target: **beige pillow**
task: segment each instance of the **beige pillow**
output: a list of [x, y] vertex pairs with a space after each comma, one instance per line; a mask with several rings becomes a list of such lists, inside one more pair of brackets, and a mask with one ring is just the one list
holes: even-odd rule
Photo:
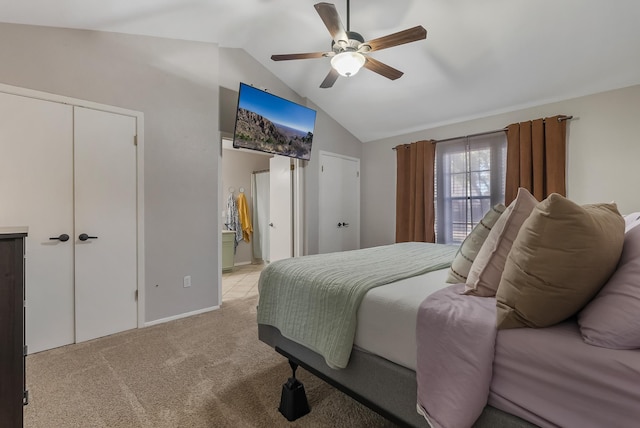
[[506, 208], [503, 204], [497, 204], [487, 212], [483, 218], [465, 239], [461, 245], [452, 263], [446, 282], [451, 283], [465, 283], [472, 264], [475, 258], [495, 223]]
[[562, 321], [573, 315], [592, 299], [614, 271], [621, 254], [624, 238], [624, 220], [618, 211], [615, 203], [580, 206], [557, 194], [553, 194], [537, 205], [521, 227], [508, 256], [496, 296], [497, 302], [497, 325], [499, 329], [523, 327], [547, 327]]
[[507, 256], [522, 224], [528, 217], [538, 202], [535, 198], [527, 189], [519, 188], [516, 199], [509, 205], [497, 221], [488, 236], [478, 253], [470, 269], [465, 289], [465, 294], [487, 297], [495, 296], [503, 271]]

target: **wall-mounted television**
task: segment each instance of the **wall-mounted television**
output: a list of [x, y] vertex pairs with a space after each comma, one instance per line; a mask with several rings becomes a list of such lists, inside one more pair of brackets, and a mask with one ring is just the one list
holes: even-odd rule
[[233, 140], [233, 147], [249, 149], [306, 160], [310, 160], [312, 143], [315, 125], [316, 111], [307, 107], [285, 99], [243, 83], [240, 84]]

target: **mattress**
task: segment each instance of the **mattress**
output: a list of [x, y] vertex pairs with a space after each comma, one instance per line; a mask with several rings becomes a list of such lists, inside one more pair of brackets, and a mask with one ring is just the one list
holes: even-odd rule
[[357, 325], [354, 346], [362, 350], [375, 354], [411, 370], [416, 371], [416, 347], [415, 328], [418, 309], [422, 301], [433, 292], [451, 285], [446, 282], [448, 268], [416, 276], [371, 289], [365, 295], [357, 314]]
[[[523, 328], [498, 331], [488, 405], [544, 427], [572, 427], [637, 426], [640, 414], [640, 350], [613, 350], [589, 345], [583, 341], [575, 319], [548, 328], [540, 329]], [[369, 291], [365, 296], [357, 315], [357, 327], [354, 345], [359, 349], [379, 356], [411, 370], [416, 370], [416, 351], [415, 328], [418, 309], [422, 301], [430, 294], [451, 284], [446, 283], [447, 268], [378, 287]]]
[[533, 422], [542, 427], [625, 427], [638, 426], [640, 416], [640, 350], [613, 350], [589, 345], [582, 340], [577, 323], [572, 320], [545, 329], [533, 329], [525, 328], [499, 331], [496, 341], [496, 349], [493, 368], [494, 370], [488, 404]]

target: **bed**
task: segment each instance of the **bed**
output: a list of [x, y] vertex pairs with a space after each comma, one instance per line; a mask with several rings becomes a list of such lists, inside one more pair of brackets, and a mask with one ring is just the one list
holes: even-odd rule
[[[387, 286], [380, 286], [367, 292], [358, 311], [358, 325], [353, 349], [347, 366], [341, 370], [329, 367], [322, 355], [282, 335], [278, 328], [270, 325], [258, 323], [259, 338], [284, 356], [400, 426], [428, 427], [424, 418], [416, 411], [415, 328], [396, 328], [400, 326], [414, 325], [419, 304], [430, 292], [447, 286], [445, 280], [447, 268], [402, 280]], [[534, 427], [530, 423], [488, 405], [475, 426], [480, 427]], [[382, 312], [382, 307], [387, 316], [382, 318], [375, 315]], [[425, 280], [429, 286], [423, 287]]]
[[[599, 266], [595, 271], [605, 278], [591, 295], [570, 315], [547, 326], [530, 325], [537, 328], [495, 328], [509, 300], [499, 293], [495, 296], [479, 296], [467, 293], [468, 285], [447, 283], [450, 270], [462, 247], [453, 250], [437, 244], [400, 244], [342, 253], [312, 256], [272, 263], [261, 275], [258, 314], [258, 337], [296, 365], [301, 366], [401, 426], [428, 427], [474, 426], [478, 427], [633, 426], [640, 418], [640, 294], [640, 228], [634, 228], [640, 215], [623, 217], [605, 208], [615, 234], [599, 225], [595, 228], [609, 244], [614, 234], [621, 248], [608, 258], [614, 260], [612, 273]], [[354, 271], [354, 266], [364, 266], [364, 276], [355, 282], [366, 282], [373, 277], [378, 281], [357, 292], [355, 302], [339, 307], [338, 312], [351, 312], [352, 321], [329, 322], [331, 332], [341, 328], [352, 329], [346, 362], [325, 343], [298, 328], [314, 317], [321, 322], [334, 321], [335, 314], [325, 310], [337, 308], [320, 295], [303, 291], [319, 278], [316, 273], [329, 272], [330, 291], [346, 273]], [[535, 205], [517, 228], [535, 231], [536, 240], [541, 235], [530, 217], [557, 218], [543, 210], [556, 210], [558, 204], [566, 209], [567, 201], [556, 198], [541, 208]], [[585, 275], [593, 277], [593, 260], [582, 253], [578, 258], [571, 247], [553, 255], [563, 263], [576, 259], [590, 266], [582, 267]], [[532, 244], [519, 236], [511, 246], [504, 270], [508, 272], [517, 251]], [[558, 230], [546, 224], [543, 229], [554, 235], [553, 245], [574, 245], [573, 240], [559, 239]], [[588, 244], [601, 253], [604, 247], [598, 236], [586, 234]], [[518, 320], [509, 322], [528, 322], [526, 306], [516, 306]], [[583, 237], [585, 230], [576, 231], [574, 215], [570, 227], [563, 223], [561, 229]], [[382, 263], [385, 258], [407, 274], [398, 278], [389, 266]], [[304, 302], [291, 303], [287, 293], [296, 289]], [[411, 257], [394, 254], [399, 247], [410, 247]], [[603, 208], [585, 208], [597, 220]], [[624, 337], [612, 335], [611, 330], [623, 326]], [[418, 259], [417, 268], [409, 268], [408, 259]], [[616, 309], [613, 319], [607, 318], [612, 304]], [[429, 254], [427, 264], [416, 252]], [[577, 267], [564, 265], [553, 272]], [[515, 212], [518, 199], [509, 207]], [[265, 313], [280, 313], [282, 319]]]

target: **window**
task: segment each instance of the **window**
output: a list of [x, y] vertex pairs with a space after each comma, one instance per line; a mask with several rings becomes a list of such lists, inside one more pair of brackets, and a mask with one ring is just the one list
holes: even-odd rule
[[461, 243], [492, 206], [499, 203], [504, 203], [506, 167], [506, 135], [502, 132], [479, 136], [469, 137], [438, 143], [436, 147], [435, 178], [436, 242], [448, 244]]

